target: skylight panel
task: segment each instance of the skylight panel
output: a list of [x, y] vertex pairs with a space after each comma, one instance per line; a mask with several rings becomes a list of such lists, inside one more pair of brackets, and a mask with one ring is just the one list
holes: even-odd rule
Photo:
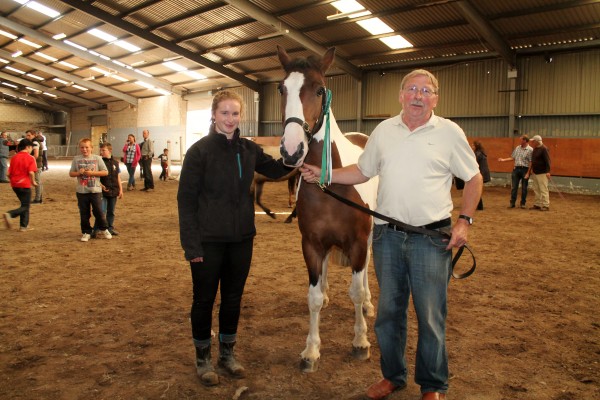
[[43, 80], [46, 79], [39, 76], [29, 73], [26, 74], [26, 75], [32, 78], [39, 80]]
[[3, 30], [0, 30], [0, 35], [7, 37], [14, 40], [17, 39], [17, 36]]
[[20, 74], [25, 74], [25, 71], [20, 70], [16, 68], [10, 66], [6, 66], [5, 69], [12, 70], [10, 71], [16, 72]]
[[172, 61], [168, 61], [170, 62], [164, 62], [163, 65], [175, 71], [180, 72], [186, 71], [188, 69]]
[[10, 62], [4, 59], [0, 58], [0, 62], [7, 64]]
[[364, 10], [364, 7], [354, 0], [341, 0], [331, 3], [332, 7], [333, 6], [341, 12], [344, 13], [349, 13], [357, 11]]
[[78, 67], [65, 61], [59, 61], [59, 65], [60, 64], [72, 69], [77, 69]]
[[67, 40], [62, 41], [66, 44], [84, 51], [87, 51], [88, 49], [82, 46], [68, 40]]
[[58, 61], [58, 59], [41, 52], [36, 52], [35, 54], [50, 61], [54, 62]]
[[87, 33], [97, 37], [110, 43], [116, 41], [117, 37], [111, 35], [99, 29], [95, 28], [90, 30]]
[[357, 21], [357, 25], [358, 24], [366, 30], [373, 35], [376, 35], [394, 32], [388, 25], [384, 23], [378, 18], [372, 18], [367, 20]]
[[123, 40], [120, 40], [113, 43], [120, 47], [121, 47], [131, 52], [137, 52], [141, 50], [141, 48], [134, 45], [128, 42]]
[[51, 37], [55, 40], [61, 40], [65, 38], [66, 36], [66, 34], [64, 33], [61, 33], [57, 34]]
[[122, 82], [128, 82], [129, 80], [119, 75], [113, 74], [108, 77], [110, 77], [118, 80]]
[[189, 76], [194, 79], [200, 80], [204, 80], [208, 78], [206, 76], [195, 71], [185, 71], [183, 73]]
[[42, 46], [23, 38], [20, 38], [18, 41], [25, 44], [35, 48], [38, 49], [42, 47]]

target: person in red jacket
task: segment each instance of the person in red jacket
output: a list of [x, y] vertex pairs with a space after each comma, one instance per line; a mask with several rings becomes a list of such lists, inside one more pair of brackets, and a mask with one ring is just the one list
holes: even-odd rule
[[33, 148], [33, 142], [26, 138], [20, 141], [17, 148], [18, 152], [11, 160], [8, 175], [10, 179], [10, 183], [21, 204], [19, 208], [7, 212], [3, 215], [9, 229], [12, 227], [12, 219], [20, 215], [20, 232], [28, 231], [33, 229], [29, 227], [29, 213], [31, 201], [31, 186], [37, 186], [35, 179], [35, 173], [37, 169], [35, 158], [30, 154]]

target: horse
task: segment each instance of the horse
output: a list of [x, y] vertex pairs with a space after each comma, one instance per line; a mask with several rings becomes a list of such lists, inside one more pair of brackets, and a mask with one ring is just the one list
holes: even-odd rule
[[[318, 368], [321, 341], [319, 333], [320, 310], [329, 303], [327, 272], [329, 261], [342, 260], [341, 264], [351, 266], [352, 280], [349, 290], [349, 295], [354, 305], [354, 338], [352, 342], [352, 354], [356, 359], [365, 360], [370, 357], [370, 344], [367, 337], [367, 325], [363, 312], [368, 316], [373, 316], [374, 312], [368, 282], [368, 265], [370, 260], [373, 224], [371, 216], [347, 205], [324, 193], [318, 185], [301, 181], [298, 189], [296, 206], [298, 223], [302, 239], [302, 250], [309, 277], [308, 300], [310, 315], [310, 326], [305, 348], [301, 354], [300, 368], [305, 372], [315, 372]], [[279, 86], [284, 129], [280, 144], [280, 150], [285, 166], [298, 167], [304, 163], [320, 165], [329, 126], [330, 150], [332, 168], [346, 166], [357, 162], [368, 137], [360, 133], [343, 134], [337, 124], [329, 105], [331, 97], [325, 86], [325, 73], [334, 61], [335, 48], [328, 49], [322, 58], [314, 56], [292, 59], [281, 46], [277, 46], [279, 60], [285, 72], [285, 77]], [[352, 186], [332, 184], [329, 189], [342, 196], [363, 206], [373, 208], [375, 204], [377, 180], [372, 179], [359, 185]]]
[[[271, 218], [275, 219], [276, 215], [266, 206], [262, 202], [262, 193], [264, 184], [268, 182], [279, 182], [287, 180], [288, 185], [288, 207], [293, 209], [290, 215], [286, 218], [285, 223], [291, 223], [296, 216], [295, 201], [297, 187], [299, 176], [299, 172], [298, 168], [294, 168], [286, 175], [277, 179], [272, 179], [255, 172], [253, 182], [251, 186], [251, 193], [257, 205]], [[260, 145], [264, 152], [276, 158], [279, 157], [279, 146], [268, 146]]]

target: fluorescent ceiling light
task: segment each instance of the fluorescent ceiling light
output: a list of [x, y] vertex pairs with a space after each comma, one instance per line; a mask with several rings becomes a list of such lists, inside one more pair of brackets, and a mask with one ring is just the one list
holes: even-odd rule
[[35, 54], [50, 61], [51, 61], [55, 62], [59, 60], [58, 59], [50, 56], [44, 53], [40, 52], [36, 52]]
[[14, 40], [15, 39], [17, 39], [17, 36], [3, 30], [0, 30], [0, 35], [7, 37]]
[[0, 62], [7, 64], [10, 62], [4, 59], [0, 58]]
[[117, 40], [117, 37], [111, 35], [101, 30], [95, 28], [88, 31], [86, 32], [101, 39], [106, 41], [107, 42], [113, 42]]
[[14, 89], [19, 88], [15, 85], [11, 84], [7, 82], [2, 82], [2, 86], [3, 85], [14, 88], [16, 88]]
[[57, 11], [39, 3], [35, 1], [30, 1], [26, 3], [26, 6], [52, 18], [55, 18], [61, 14]]
[[19, 42], [25, 43], [24, 44], [28, 45], [37, 49], [42, 47], [42, 46], [23, 38], [21, 38], [20, 37]]
[[208, 78], [206, 76], [195, 71], [186, 71], [182, 73], [184, 73], [192, 78], [199, 80], [204, 80]]
[[85, 91], [89, 90], [88, 89], [79, 85], [73, 85], [72, 87]]
[[79, 68], [78, 66], [71, 64], [65, 61], [59, 61], [59, 64], [63, 65], [69, 67], [67, 68], [75, 69]]
[[25, 87], [25, 88], [34, 92], [37, 93], [41, 92], [41, 90], [40, 90], [26, 86]]
[[364, 7], [354, 0], [338, 0], [340, 1], [335, 1], [331, 3], [331, 5], [341, 12], [344, 13], [349, 13], [364, 10]]
[[413, 45], [400, 35], [396, 35], [388, 37], [378, 39], [383, 42], [385, 44], [392, 49], [397, 49], [408, 48], [413, 47]]
[[24, 53], [20, 50], [17, 51], [11, 54], [11, 57], [16, 58], [22, 55]]
[[278, 37], [283, 36], [288, 34], [289, 32], [289, 30], [285, 29], [286, 30], [282, 30], [275, 32], [259, 36], [257, 39], [259, 40], [263, 40]]
[[68, 82], [58, 78], [53, 78], [53, 80], [66, 85], [70, 82]]
[[134, 45], [128, 42], [121, 40], [120, 40], [113, 43], [120, 47], [121, 47], [131, 52], [137, 52], [141, 50], [141, 48]]
[[10, 66], [6, 66], [5, 69], [6, 69], [16, 72], [20, 74], [25, 74], [25, 71], [20, 70], [16, 68]]
[[376, 35], [394, 32], [388, 25], [384, 23], [378, 18], [372, 18], [361, 21], [356, 22], [366, 30], [373, 35]]
[[122, 82], [128, 82], [129, 80], [119, 75], [113, 74], [108, 77], [110, 77], [118, 80]]
[[127, 67], [128, 66], [124, 63], [117, 60], [112, 60], [112, 62], [118, 65], [123, 67]]
[[26, 75], [32, 78], [39, 80], [43, 80], [46, 79], [39, 76], [29, 73], [26, 74]]
[[68, 40], [64, 40], [64, 43], [76, 48], [81, 49], [79, 50], [87, 51], [88, 49], [82, 46]]
[[363, 16], [372, 14], [371, 13], [371, 12], [367, 10], [364, 10], [360, 11], [356, 11], [345, 13], [339, 13], [331, 15], [330, 15], [326, 17], [328, 21], [336, 20], [346, 18], [357, 18]]
[[133, 67], [145, 64], [147, 62], [144, 60], [140, 60], [142, 61], [138, 61], [131, 64], [132, 67], [133, 65]]
[[51, 93], [45, 92], [41, 93], [43, 94], [50, 97], [57, 98], [57, 96]]
[[188, 69], [172, 61], [167, 61], [169, 62], [164, 62], [163, 65], [175, 71], [180, 72], [186, 71]]
[[51, 37], [55, 40], [61, 40], [66, 37], [66, 34], [64, 33], [61, 33], [57, 34]]
[[149, 84], [142, 81], [137, 81], [133, 83], [135, 83], [140, 86], [144, 87], [148, 89], [154, 89], [154, 86]]

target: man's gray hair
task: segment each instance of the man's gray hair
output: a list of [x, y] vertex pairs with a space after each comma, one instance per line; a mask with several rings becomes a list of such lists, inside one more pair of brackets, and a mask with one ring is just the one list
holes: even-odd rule
[[435, 92], [438, 92], [439, 88], [438, 81], [436, 77], [430, 72], [424, 69], [417, 69], [412, 71], [403, 77], [401, 84], [401, 89], [404, 89], [404, 84], [405, 86], [406, 81], [416, 76], [424, 76], [428, 77], [433, 87]]

